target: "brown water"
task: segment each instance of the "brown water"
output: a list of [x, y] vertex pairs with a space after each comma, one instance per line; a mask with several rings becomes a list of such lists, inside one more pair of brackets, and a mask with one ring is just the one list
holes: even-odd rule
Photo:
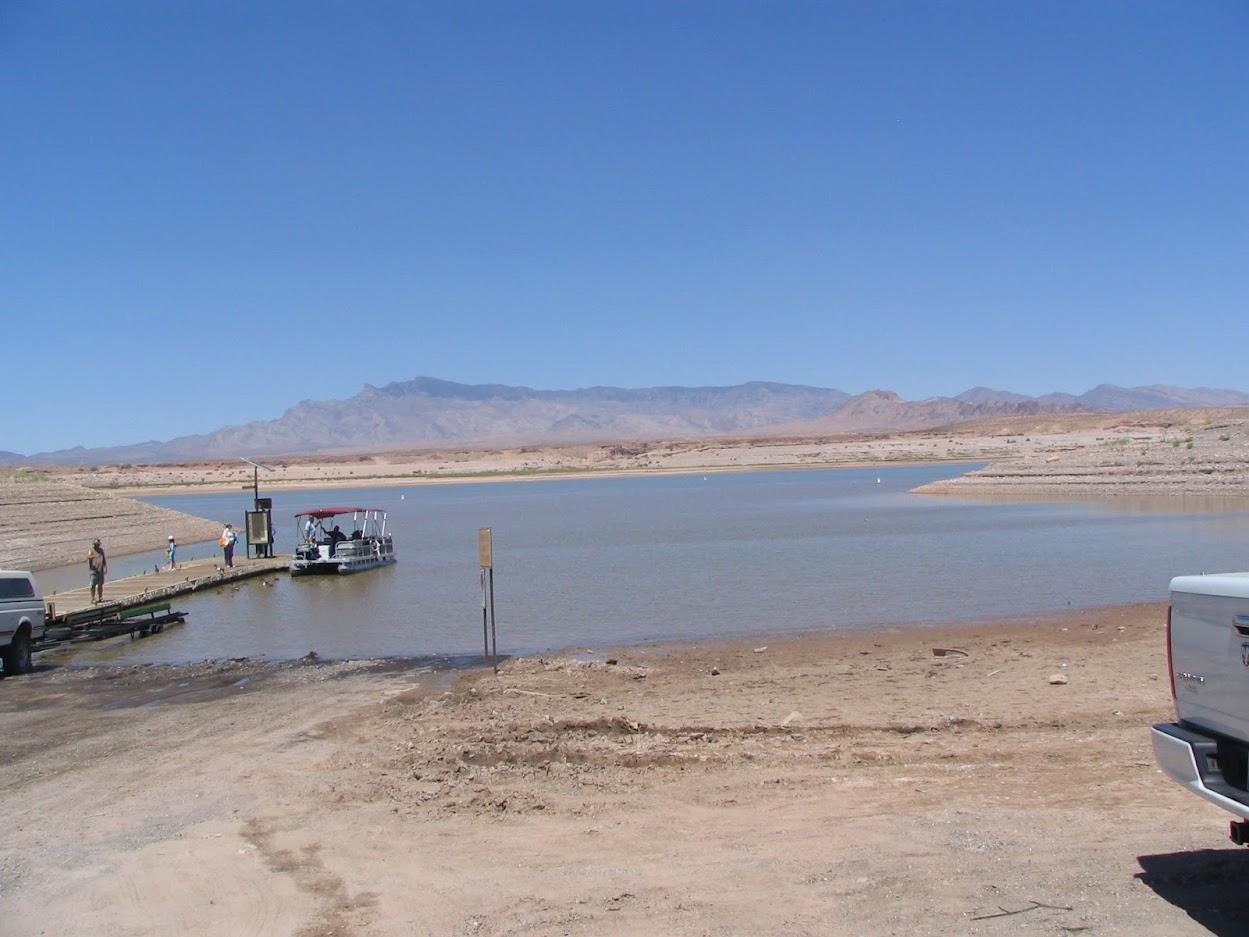
[[[479, 654], [482, 624], [475, 534], [479, 526], [494, 527], [499, 646], [505, 652], [675, 639], [924, 623], [1162, 598], [1173, 574], [1249, 568], [1249, 514], [1231, 510], [1199, 510], [1190, 505], [976, 501], [907, 494], [914, 487], [967, 469], [948, 465], [651, 477], [589, 478], [532, 482], [276, 493], [275, 512], [282, 520], [278, 549], [289, 550], [297, 510], [324, 504], [356, 503], [389, 509], [400, 564], [348, 577], [282, 579], [269, 588], [257, 582], [178, 600], [188, 623], [154, 638], [87, 647], [74, 660], [172, 662], [214, 657], [292, 658], [313, 650], [327, 658]], [[155, 503], [217, 520], [240, 519], [249, 495], [235, 494], [150, 498]], [[41, 575], [44, 590], [81, 583], [76, 569]], [[155, 554], [117, 560], [114, 574], [160, 560]]]

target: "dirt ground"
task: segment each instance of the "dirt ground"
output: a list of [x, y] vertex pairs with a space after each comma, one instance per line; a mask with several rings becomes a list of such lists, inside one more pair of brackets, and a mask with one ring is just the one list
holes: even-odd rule
[[487, 668], [432, 670], [388, 662], [206, 663], [176, 667], [76, 668], [49, 656], [32, 676], [0, 680], [0, 779], [7, 830], [0, 844], [0, 932], [6, 935], [423, 935], [1092, 934], [1171, 935], [1249, 933], [1249, 854], [1226, 841], [1226, 815], [1176, 787], [1153, 767], [1147, 726], [1171, 716], [1163, 636], [1164, 606], [1150, 605], [880, 634], [828, 634], [635, 648], [507, 661], [496, 676]]

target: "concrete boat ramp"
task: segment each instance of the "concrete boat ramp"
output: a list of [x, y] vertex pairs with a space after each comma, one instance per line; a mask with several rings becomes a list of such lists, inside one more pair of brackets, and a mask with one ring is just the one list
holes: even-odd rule
[[106, 582], [104, 588], [105, 602], [93, 604], [88, 587], [68, 590], [44, 596], [49, 634], [42, 647], [74, 640], [89, 640], [124, 634], [147, 633], [162, 630], [165, 624], [182, 620], [182, 614], [171, 610], [170, 599], [204, 589], [211, 589], [252, 577], [287, 572], [290, 561], [289, 555], [269, 558], [236, 558], [233, 567], [223, 568], [218, 560], [191, 561], [171, 570], [166, 569]]

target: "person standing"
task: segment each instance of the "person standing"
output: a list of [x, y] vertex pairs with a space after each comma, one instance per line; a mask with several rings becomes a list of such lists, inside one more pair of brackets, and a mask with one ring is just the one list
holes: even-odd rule
[[223, 549], [225, 566], [229, 568], [233, 567], [233, 555], [237, 537], [230, 523], [226, 523], [219, 542]]
[[103, 602], [103, 588], [108, 567], [105, 552], [102, 547], [101, 542], [98, 538], [94, 540], [87, 559], [90, 575], [90, 585], [92, 604]]
[[171, 571], [176, 568], [176, 542], [174, 536], [170, 535], [168, 538], [167, 550], [168, 566]]

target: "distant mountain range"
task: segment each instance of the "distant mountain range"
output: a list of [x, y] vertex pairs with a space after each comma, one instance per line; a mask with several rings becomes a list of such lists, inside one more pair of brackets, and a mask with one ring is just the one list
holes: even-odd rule
[[77, 448], [28, 455], [0, 451], [0, 464], [107, 464], [343, 451], [366, 451], [470, 443], [510, 444], [715, 435], [741, 433], [834, 433], [920, 429], [986, 417], [1060, 411], [1118, 411], [1166, 408], [1249, 406], [1249, 395], [1239, 391], [1154, 385], [1130, 388], [1102, 384], [1083, 394], [1050, 393], [1036, 398], [977, 386], [954, 397], [907, 401], [892, 391], [874, 390], [856, 396], [834, 389], [761, 382], [725, 387], [592, 388], [554, 392], [502, 385], [467, 385], [424, 377], [379, 387], [369, 386], [346, 400], [301, 401], [277, 419], [226, 427], [212, 433], [105, 448]]

